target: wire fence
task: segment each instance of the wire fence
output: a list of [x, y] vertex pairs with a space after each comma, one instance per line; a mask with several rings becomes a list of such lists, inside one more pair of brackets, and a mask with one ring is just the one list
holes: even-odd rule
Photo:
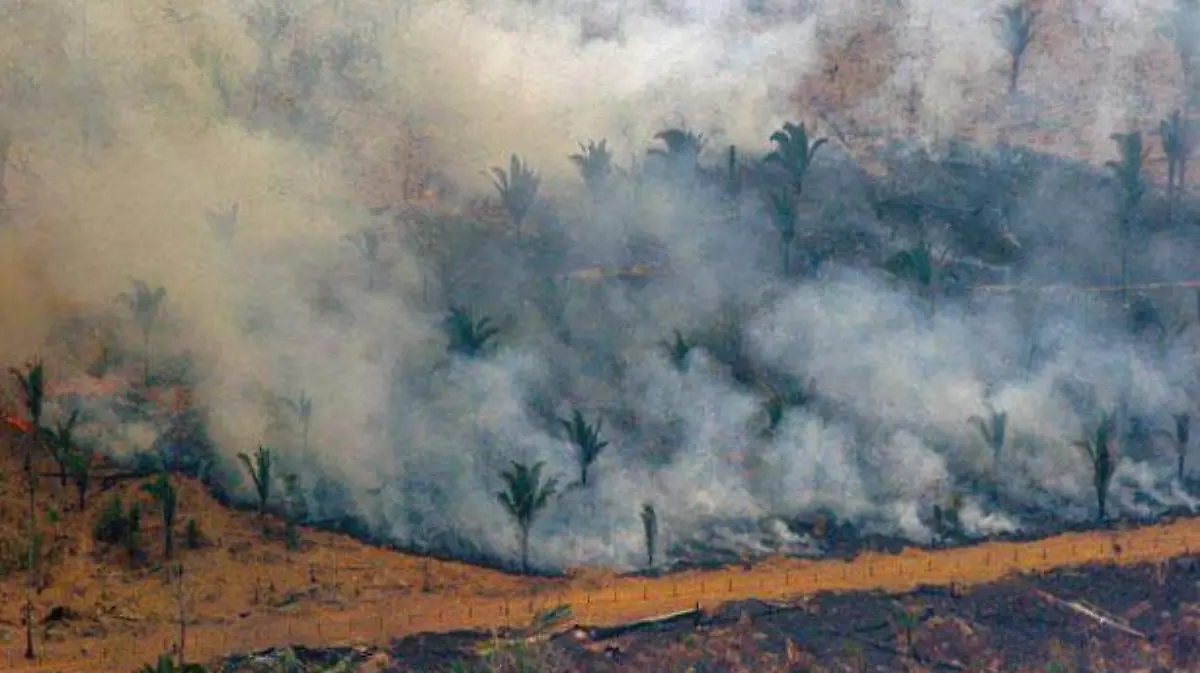
[[[323, 647], [386, 644], [392, 638], [415, 633], [524, 627], [547, 608], [569, 604], [574, 621], [585, 624], [610, 624], [741, 599], [786, 600], [820, 592], [877, 589], [902, 592], [920, 585], [968, 585], [997, 580], [1009, 575], [1034, 573], [1095, 562], [1133, 563], [1164, 560], [1200, 549], [1200, 527], [1185, 522], [1129, 531], [1066, 535], [1028, 543], [998, 543], [936, 551], [907, 550], [895, 555], [869, 553], [851, 560], [783, 561], [753, 568], [684, 573], [660, 578], [624, 577], [594, 588], [560, 587], [525, 596], [464, 596], [424, 594], [402, 593], [365, 600], [351, 612], [306, 613], [277, 610], [274, 614], [188, 625], [185, 651], [189, 661], [209, 661], [228, 654], [288, 645]], [[47, 673], [131, 671], [178, 647], [178, 625], [165, 620], [155, 624], [132, 624], [127, 634], [78, 640], [74, 657], [65, 660], [62, 648], [53, 649], [61, 659], [29, 662], [23, 658], [23, 638], [11, 638], [3, 654], [6, 670]], [[353, 584], [342, 588], [353, 593]]]

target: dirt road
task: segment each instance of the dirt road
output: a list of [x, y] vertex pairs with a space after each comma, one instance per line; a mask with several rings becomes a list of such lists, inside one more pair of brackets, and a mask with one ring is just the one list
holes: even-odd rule
[[[695, 606], [707, 607], [742, 598], [785, 599], [823, 591], [871, 590], [904, 591], [919, 585], [983, 584], [1013, 573], [1029, 573], [1096, 562], [1130, 563], [1169, 559], [1200, 548], [1200, 520], [1185, 520], [1138, 529], [1070, 534], [1030, 543], [989, 543], [969, 548], [935, 551], [907, 550], [899, 555], [866, 554], [851, 561], [830, 560], [815, 562], [790, 559], [771, 559], [748, 569], [738, 568], [688, 572], [657, 579], [627, 577], [599, 579], [573, 578], [494, 596], [455, 596], [453, 592], [431, 593], [402, 592], [346, 601], [352, 608], [299, 604], [267, 614], [188, 626], [187, 651], [191, 660], [206, 660], [228, 653], [288, 644], [329, 645], [382, 642], [388, 638], [412, 633], [524, 625], [536, 611], [555, 605], [570, 604], [577, 620], [591, 624], [613, 624]], [[178, 636], [177, 626], [168, 623], [132, 624], [127, 632], [82, 641], [45, 643], [45, 662], [27, 666], [12, 642], [5, 670], [37, 672], [131, 671], [172, 647]]]

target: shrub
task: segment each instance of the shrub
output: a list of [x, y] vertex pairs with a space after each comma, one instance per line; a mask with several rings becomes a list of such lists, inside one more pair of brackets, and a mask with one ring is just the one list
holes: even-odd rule
[[185, 547], [190, 550], [199, 549], [205, 542], [204, 536], [200, 529], [198, 524], [195, 519], [189, 519], [185, 527]]

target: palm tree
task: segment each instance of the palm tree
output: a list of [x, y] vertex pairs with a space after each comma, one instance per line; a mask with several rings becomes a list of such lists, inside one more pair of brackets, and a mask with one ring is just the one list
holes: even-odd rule
[[143, 484], [142, 491], [150, 495], [159, 509], [164, 528], [164, 549], [166, 558], [172, 558], [174, 547], [174, 535], [173, 530], [179, 503], [179, 493], [172, 483], [168, 473], [162, 470], [153, 482]]
[[794, 191], [784, 190], [778, 190], [770, 194], [770, 217], [780, 237], [781, 265], [781, 273], [785, 275], [789, 273], [791, 264], [790, 253], [796, 237], [797, 209], [797, 199]]
[[580, 485], [586, 488], [588, 481], [588, 473], [589, 469], [609, 442], [600, 440], [602, 421], [598, 419], [594, 425], [589, 424], [585, 419], [581, 411], [574, 409], [570, 420], [564, 419], [558, 419], [567, 433], [568, 439], [576, 448], [580, 471]]
[[80, 409], [74, 408], [66, 420], [61, 421], [53, 428], [46, 431], [53, 457], [59, 469], [60, 486], [66, 487], [69, 474], [68, 467], [69, 457], [75, 453], [75, 447], [73, 432], [80, 416]]
[[598, 144], [590, 139], [586, 146], [580, 143], [580, 153], [571, 155], [569, 159], [578, 169], [589, 191], [594, 199], [600, 197], [604, 192], [613, 173], [613, 155], [607, 147], [607, 139], [602, 139]]
[[81, 512], [85, 509], [87, 494], [91, 484], [92, 472], [92, 463], [94, 459], [94, 452], [90, 447], [83, 445], [75, 445], [66, 457], [66, 469], [76, 488], [78, 499], [78, 505]]
[[502, 471], [501, 476], [507, 489], [495, 495], [518, 526], [522, 574], [528, 574], [528, 552], [529, 532], [537, 515], [548, 505], [550, 499], [556, 493], [557, 479], [549, 478], [543, 484], [540, 473], [545, 463], [538, 462], [531, 466], [514, 461], [511, 470]]
[[306, 453], [309, 445], [309, 441], [312, 412], [312, 399], [302, 390], [296, 399], [284, 398], [284, 404], [295, 413], [301, 425], [302, 451]]
[[154, 326], [161, 315], [166, 294], [166, 290], [162, 286], [153, 289], [142, 280], [136, 279], [132, 281], [133, 292], [122, 293], [118, 295], [117, 299], [128, 307], [142, 333], [143, 341], [144, 373], [144, 385], [149, 388], [151, 372], [151, 337]]
[[916, 287], [919, 295], [927, 299], [931, 312], [935, 307], [937, 293], [942, 280], [955, 280], [958, 276], [952, 271], [943, 268], [947, 253], [935, 258], [930, 245], [926, 243], [921, 243], [913, 248], [896, 253], [887, 259], [883, 265], [885, 270], [903, 282], [910, 283]]
[[664, 142], [665, 148], [652, 148], [647, 151], [648, 155], [661, 157], [678, 166], [696, 170], [700, 153], [707, 142], [703, 135], [689, 130], [678, 128], [668, 128], [655, 134], [654, 139]]
[[694, 346], [685, 339], [680, 331], [676, 329], [672, 331], [672, 340], [660, 340], [659, 344], [666, 352], [671, 363], [677, 370], [682, 371], [686, 365], [688, 357]]
[[27, 478], [28, 502], [28, 576], [25, 606], [26, 641], [25, 658], [31, 661], [34, 657], [32, 626], [32, 588], [35, 575], [37, 558], [36, 495], [37, 478], [34, 471], [33, 456], [36, 445], [43, 432], [41, 421], [43, 412], [45, 387], [44, 367], [40, 358], [35, 357], [26, 367], [26, 371], [22, 372], [15, 368], [10, 368], [10, 372], [17, 382], [20, 394], [30, 420], [30, 431], [25, 439], [26, 449], [23, 459], [23, 469]]
[[1187, 162], [1191, 151], [1186, 118], [1183, 117], [1181, 111], [1177, 109], [1167, 118], [1160, 121], [1160, 135], [1164, 151], [1168, 160], [1168, 184], [1167, 188], [1168, 208], [1168, 219], [1173, 220], [1174, 206], [1185, 184]]
[[775, 164], [786, 170], [790, 177], [790, 186], [798, 201], [802, 195], [803, 183], [816, 152], [827, 142], [828, 138], [818, 138], [810, 143], [807, 129], [803, 123], [798, 125], [788, 122], [770, 136], [770, 140], [777, 148], [765, 157], [764, 162]]
[[1002, 453], [1006, 443], [1007, 413], [1003, 412], [992, 411], [988, 420], [978, 416], [972, 416], [968, 421], [975, 426], [983, 440], [992, 452], [993, 462], [993, 468], [999, 465]]
[[170, 655], [164, 654], [159, 656], [158, 660], [154, 665], [146, 664], [139, 669], [137, 673], [209, 673], [203, 665], [192, 663], [177, 665]]
[[509, 169], [506, 173], [501, 167], [492, 167], [492, 172], [495, 176], [493, 183], [519, 242], [521, 235], [521, 225], [535, 202], [540, 185], [540, 176], [532, 170], [514, 152], [511, 156]]
[[482, 316], [477, 319], [473, 317], [469, 309], [465, 307], [453, 306], [446, 321], [446, 327], [449, 334], [448, 351], [473, 359], [483, 356], [490, 348], [494, 339], [499, 333], [499, 329], [493, 325], [490, 317]]
[[1145, 185], [1142, 175], [1142, 166], [1148, 152], [1143, 147], [1141, 132], [1136, 131], [1131, 133], [1115, 133], [1110, 136], [1113, 141], [1118, 143], [1121, 156], [1121, 162], [1111, 161], [1106, 162], [1106, 166], [1113, 170], [1120, 183], [1122, 194], [1118, 209], [1119, 217], [1120, 249], [1121, 296], [1123, 305], [1128, 309], [1128, 264], [1131, 230], [1135, 212], [1145, 191]]
[[1093, 481], [1098, 507], [1098, 520], [1103, 521], [1107, 515], [1107, 496], [1116, 466], [1116, 457], [1114, 452], [1115, 434], [1115, 422], [1112, 414], [1106, 411], [1101, 413], [1099, 420], [1090, 436], [1072, 445], [1083, 450], [1092, 464], [1093, 474]]
[[647, 558], [647, 568], [653, 568], [656, 543], [658, 528], [657, 517], [653, 504], [645, 503], [641, 511], [641, 518], [643, 525]]
[[243, 452], [238, 454], [238, 458], [249, 474], [254, 484], [258, 502], [258, 515], [265, 520], [272, 484], [272, 458], [271, 451], [268, 447], [259, 446], [253, 457]]
[[1017, 83], [1021, 70], [1023, 56], [1034, 34], [1034, 22], [1039, 12], [1030, 9], [1026, 2], [1022, 1], [1017, 4], [1004, 8], [1001, 15], [1001, 28], [1003, 40], [1011, 59], [1009, 78], [1009, 94], [1015, 94], [1017, 89]]

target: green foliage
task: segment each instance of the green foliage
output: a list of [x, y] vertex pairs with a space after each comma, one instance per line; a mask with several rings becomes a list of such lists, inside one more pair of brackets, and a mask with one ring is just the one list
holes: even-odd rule
[[647, 151], [649, 155], [662, 157], [677, 165], [694, 168], [698, 162], [699, 156], [706, 142], [704, 135], [680, 128], [669, 128], [655, 134], [654, 139], [664, 142], [665, 148], [652, 148]]
[[301, 522], [307, 520], [308, 514], [308, 506], [305, 494], [300, 486], [298, 474], [288, 473], [282, 476], [284, 487], [284, 496], [286, 503], [288, 520], [292, 522]]
[[144, 385], [149, 386], [151, 379], [151, 369], [150, 365], [151, 351], [151, 337], [154, 327], [163, 312], [163, 305], [166, 295], [166, 290], [162, 287], [152, 288], [145, 282], [135, 278], [132, 282], [132, 291], [119, 294], [116, 299], [129, 309], [143, 336], [143, 347]]
[[92, 534], [94, 539], [99, 542], [112, 545], [122, 544], [132, 555], [136, 553], [140, 545], [140, 520], [141, 516], [139, 504], [133, 502], [127, 511], [122, 501], [118, 495], [113, 495], [106, 503], [94, 525]]
[[653, 568], [658, 529], [658, 525], [656, 512], [652, 504], [648, 503], [643, 505], [641, 512], [641, 519], [643, 524], [644, 536], [647, 558], [647, 568]]
[[1072, 445], [1083, 450], [1091, 463], [1093, 471], [1093, 482], [1098, 508], [1097, 512], [1098, 520], [1104, 520], [1108, 514], [1106, 509], [1108, 492], [1116, 468], [1117, 460], [1114, 452], [1115, 436], [1115, 420], [1112, 413], [1103, 410], [1090, 436]]
[[777, 148], [765, 156], [764, 162], [778, 165], [789, 173], [791, 188], [798, 199], [802, 193], [804, 180], [810, 167], [816, 152], [827, 142], [828, 138], [818, 138], [811, 142], [804, 123], [797, 125], [787, 121], [782, 129], [775, 132], [769, 138]]
[[501, 167], [493, 167], [492, 172], [495, 177], [493, 185], [499, 195], [503, 206], [515, 230], [519, 234], [522, 223], [535, 202], [540, 185], [540, 177], [514, 153], [511, 155], [509, 169], [506, 173]]
[[536, 517], [548, 504], [551, 497], [556, 494], [557, 481], [554, 477], [543, 481], [541, 475], [544, 463], [539, 461], [531, 466], [513, 460], [511, 470], [501, 471], [501, 477], [505, 484], [507, 490], [496, 493], [496, 497], [518, 526], [521, 552], [521, 566], [523, 574], [528, 572], [528, 544], [529, 532]]
[[42, 428], [41, 421], [44, 407], [45, 387], [45, 371], [43, 362], [39, 357], [35, 357], [27, 364], [24, 372], [16, 368], [10, 368], [10, 373], [17, 382], [19, 394], [35, 433], [40, 433]]
[[600, 440], [602, 421], [598, 419], [594, 425], [588, 423], [580, 410], [573, 410], [571, 420], [559, 419], [567, 434], [568, 439], [576, 448], [578, 461], [580, 468], [580, 484], [586, 487], [588, 482], [588, 473], [591, 466], [609, 442]]
[[148, 494], [153, 498], [162, 518], [164, 529], [164, 541], [165, 557], [172, 558], [174, 549], [174, 526], [179, 504], [179, 495], [177, 490], [171, 482], [169, 474], [165, 472], [160, 472], [155, 480], [142, 486], [142, 491]]
[[208, 669], [198, 664], [191, 663], [180, 666], [174, 661], [170, 655], [162, 654], [154, 665], [148, 664], [144, 665], [137, 673], [208, 673]]
[[1139, 203], [1146, 190], [1146, 186], [1142, 173], [1144, 161], [1148, 154], [1148, 149], [1144, 148], [1141, 131], [1128, 133], [1114, 133], [1110, 137], [1118, 146], [1121, 157], [1120, 161], [1109, 161], [1105, 164], [1114, 172], [1122, 189], [1123, 196], [1122, 205], [1122, 215], [1125, 219]]
[[1177, 478], [1182, 484], [1185, 476], [1185, 463], [1189, 445], [1190, 437], [1190, 415], [1187, 413], [1174, 414], [1175, 428], [1175, 434], [1174, 436], [1177, 455]]
[[475, 319], [467, 307], [452, 306], [446, 321], [446, 328], [449, 338], [448, 351], [472, 359], [484, 356], [489, 351], [494, 340], [500, 331], [486, 315]]
[[244, 452], [238, 454], [238, 458], [249, 474], [253, 482], [258, 500], [258, 512], [260, 516], [266, 516], [273, 481], [272, 468], [272, 454], [270, 449], [260, 445], [252, 457]]
[[606, 139], [602, 139], [598, 144], [590, 139], [586, 146], [580, 143], [580, 153], [571, 155], [569, 159], [578, 169], [590, 193], [595, 197], [603, 194], [613, 173], [613, 156], [607, 145]]
[[1030, 9], [1027, 3], [1023, 1], [1017, 4], [1003, 8], [1001, 15], [1001, 31], [1005, 47], [1011, 57], [1009, 83], [1009, 93], [1015, 93], [1024, 54], [1034, 35], [1034, 23], [1039, 12]]
[[682, 371], [686, 365], [688, 357], [693, 347], [693, 345], [687, 341], [679, 330], [673, 330], [673, 337], [670, 341], [666, 340], [660, 342], [660, 346], [665, 350], [672, 364], [677, 370]]
[[185, 548], [191, 550], [196, 550], [203, 546], [205, 538], [199, 526], [198, 522], [194, 519], [188, 519], [185, 528]]

